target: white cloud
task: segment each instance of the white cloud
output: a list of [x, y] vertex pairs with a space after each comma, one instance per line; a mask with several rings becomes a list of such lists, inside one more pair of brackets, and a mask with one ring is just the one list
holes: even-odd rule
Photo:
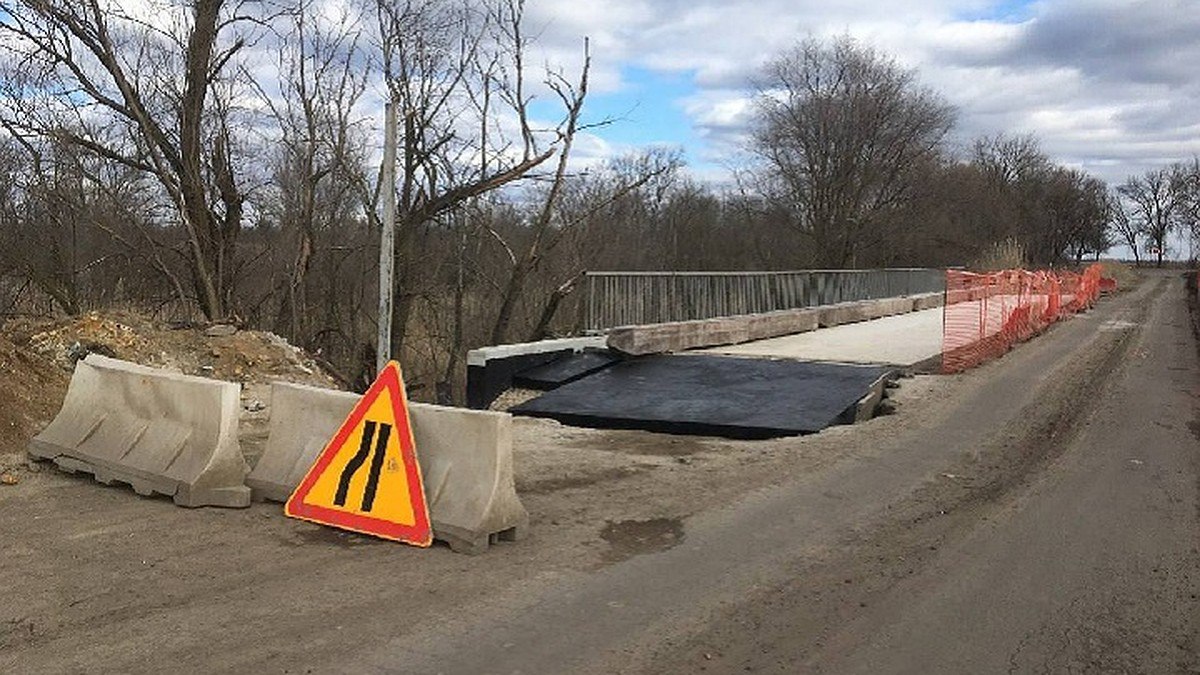
[[620, 68], [630, 66], [692, 75], [697, 91], [675, 104], [682, 106], [711, 155], [720, 155], [744, 127], [749, 80], [765, 60], [808, 35], [821, 37], [847, 33], [896, 57], [904, 65], [918, 69], [920, 79], [961, 109], [958, 138], [1003, 132], [1037, 134], [1048, 152], [1064, 163], [1080, 166], [1112, 182], [1162, 161], [1174, 161], [1200, 152], [1200, 70], [1200, 4], [1192, 0], [1045, 0], [1027, 5], [1019, 22], [964, 17], [988, 15], [992, 3], [981, 0], [920, 0], [899, 6], [874, 0], [759, 0], [755, 1], [681, 0], [531, 0], [530, 14], [543, 20], [542, 39], [549, 52], [560, 51], [583, 34], [595, 35], [594, 66], [608, 90], [621, 90]]

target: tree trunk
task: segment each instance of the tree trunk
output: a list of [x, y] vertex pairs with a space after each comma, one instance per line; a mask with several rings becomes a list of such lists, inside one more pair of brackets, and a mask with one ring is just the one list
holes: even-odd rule
[[209, 70], [218, 29], [218, 19], [223, 0], [195, 0], [193, 14], [194, 24], [187, 43], [184, 92], [180, 104], [179, 128], [180, 142], [180, 169], [178, 177], [182, 216], [192, 241], [191, 265], [202, 311], [209, 320], [222, 320], [226, 313], [221, 263], [226, 251], [221, 230], [214, 222], [209, 208], [207, 189], [202, 162], [204, 155], [203, 125], [204, 107], [210, 82]]
[[530, 337], [531, 342], [549, 338], [549, 327], [562, 301], [572, 293], [583, 273], [580, 273], [558, 287], [551, 295], [544, 306], [539, 320]]
[[504, 344], [504, 340], [511, 322], [517, 299], [522, 292], [529, 269], [532, 265], [523, 258], [514, 268], [504, 291], [502, 302], [497, 314], [497, 318], [491, 334], [491, 343], [495, 345]]

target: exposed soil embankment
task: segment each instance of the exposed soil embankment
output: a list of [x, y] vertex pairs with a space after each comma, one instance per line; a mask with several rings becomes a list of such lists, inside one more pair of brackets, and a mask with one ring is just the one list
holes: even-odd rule
[[[173, 327], [130, 312], [92, 312], [73, 318], [19, 318], [0, 326], [0, 455], [20, 455], [31, 437], [40, 431], [56, 414], [63, 399], [75, 362], [93, 352], [145, 365], [176, 370], [186, 374], [230, 381], [246, 385], [243, 396], [245, 416], [252, 427], [265, 418], [264, 407], [268, 382], [279, 380], [336, 388], [336, 380], [323, 370], [313, 357], [274, 334], [225, 326], [214, 330], [194, 326]], [[20, 462], [5, 461], [6, 467]]]

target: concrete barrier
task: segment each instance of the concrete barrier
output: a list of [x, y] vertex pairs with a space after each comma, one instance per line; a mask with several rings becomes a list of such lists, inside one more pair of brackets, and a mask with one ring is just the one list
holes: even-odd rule
[[866, 303], [862, 301], [840, 303], [819, 308], [818, 320], [820, 328], [828, 328], [846, 324], [864, 321], [870, 318]]
[[959, 289], [948, 291], [946, 301], [950, 304], [958, 304], [966, 302], [977, 302], [997, 296], [1002, 294], [999, 289], [987, 287], [978, 287], [980, 288]]
[[783, 310], [752, 315], [748, 316], [748, 341], [752, 341], [772, 338], [812, 331], [817, 329], [819, 324], [819, 311], [814, 309], [798, 309], [794, 310]]
[[255, 501], [286, 502], [325, 446], [348, 416], [360, 396], [353, 393], [277, 382], [272, 384], [268, 437], [263, 453], [246, 480]]
[[748, 317], [723, 318], [634, 326], [616, 327], [609, 332], [607, 342], [609, 348], [634, 356], [683, 351], [690, 349], [723, 345], [738, 344], [750, 340]]
[[251, 493], [244, 483], [247, 469], [238, 444], [239, 385], [152, 368], [92, 354], [76, 365], [61, 411], [44, 431], [33, 438], [27, 451], [33, 460], [53, 460], [63, 471], [91, 473], [100, 483], [129, 483], [139, 495], [158, 493], [172, 497], [176, 504], [189, 507], [207, 506], [248, 507]]
[[916, 301], [913, 297], [906, 297], [884, 298], [844, 303], [820, 308], [819, 321], [820, 327], [824, 328], [870, 320], [912, 312]]
[[[447, 542], [455, 552], [483, 553], [492, 541], [517, 539], [527, 525], [529, 518], [514, 489], [511, 415], [417, 403], [409, 403], [410, 416], [435, 538]], [[293, 384], [277, 383], [273, 384], [269, 437], [262, 457], [247, 480], [256, 498], [285, 502], [359, 398], [356, 394]]]
[[867, 320], [909, 313], [914, 310], [915, 301], [913, 297], [905, 296], [906, 297], [884, 298], [866, 301]]
[[936, 308], [943, 306], [945, 299], [945, 293], [930, 293], [913, 296], [914, 302], [913, 311], [921, 311]]

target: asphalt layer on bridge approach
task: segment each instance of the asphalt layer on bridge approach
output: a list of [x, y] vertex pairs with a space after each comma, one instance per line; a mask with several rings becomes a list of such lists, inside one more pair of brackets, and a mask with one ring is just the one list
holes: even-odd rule
[[601, 428], [620, 428], [749, 439], [780, 437], [818, 432], [836, 422], [839, 416], [865, 396], [890, 370], [882, 367], [786, 360], [755, 359], [694, 354], [645, 357], [621, 362], [597, 373], [558, 388], [510, 410], [517, 415], [550, 418], [571, 425]]

